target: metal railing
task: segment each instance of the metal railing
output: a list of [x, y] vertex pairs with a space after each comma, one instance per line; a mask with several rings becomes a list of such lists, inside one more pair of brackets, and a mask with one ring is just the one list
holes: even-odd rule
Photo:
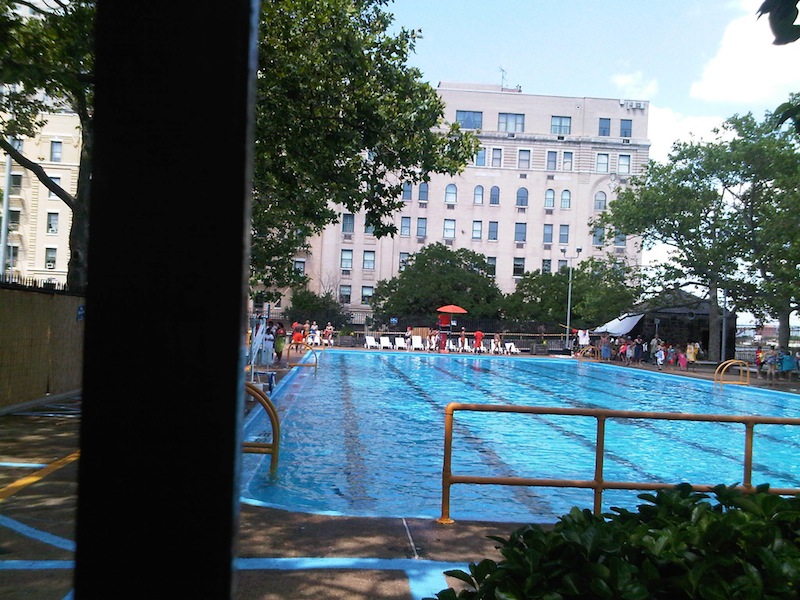
[[[471, 484], [594, 489], [594, 513], [599, 515], [602, 511], [602, 494], [605, 489], [628, 490], [656, 490], [674, 487], [675, 483], [664, 483], [613, 481], [605, 481], [604, 474], [605, 424], [608, 419], [635, 419], [735, 423], [742, 423], [745, 427], [745, 441], [743, 459], [743, 475], [742, 484], [736, 487], [745, 491], [754, 491], [751, 480], [754, 429], [756, 424], [774, 424], [800, 426], [800, 418], [790, 418], [744, 415], [715, 415], [611, 410], [607, 409], [584, 409], [526, 406], [449, 403], [445, 409], [445, 433], [442, 478], [442, 506], [441, 517], [436, 521], [445, 525], [454, 523], [450, 516], [450, 486], [458, 483]], [[452, 474], [453, 419], [456, 411], [465, 411], [495, 413], [515, 413], [545, 415], [562, 415], [596, 418], [596, 429], [594, 479], [584, 480], [514, 477], [487, 477]], [[800, 494], [800, 488], [769, 488], [771, 493], [782, 495]], [[712, 491], [717, 484], [691, 484], [697, 491]]]
[[270, 472], [273, 476], [277, 471], [279, 455], [280, 437], [280, 423], [277, 411], [274, 405], [265, 392], [253, 383], [245, 382], [245, 389], [246, 393], [256, 399], [266, 411], [270, 419], [272, 431], [272, 442], [243, 441], [243, 451], [248, 453], [271, 454]]
[[[725, 384], [742, 385], [750, 385], [750, 377], [749, 364], [745, 361], [738, 359], [731, 359], [723, 362], [716, 368], [714, 375], [714, 383], [715, 387]], [[725, 378], [727, 373], [733, 367], [738, 368], [738, 379], [731, 380]]]

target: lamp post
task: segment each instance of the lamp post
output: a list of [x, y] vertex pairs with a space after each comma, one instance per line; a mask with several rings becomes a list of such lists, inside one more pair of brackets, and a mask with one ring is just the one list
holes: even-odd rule
[[566, 319], [566, 326], [565, 339], [566, 345], [569, 349], [569, 340], [571, 332], [571, 303], [572, 287], [573, 267], [572, 260], [579, 257], [582, 250], [582, 247], [577, 247], [575, 256], [566, 256], [567, 248], [565, 247], [561, 247], [561, 252], [568, 261], [569, 270], [568, 297], [568, 301]]

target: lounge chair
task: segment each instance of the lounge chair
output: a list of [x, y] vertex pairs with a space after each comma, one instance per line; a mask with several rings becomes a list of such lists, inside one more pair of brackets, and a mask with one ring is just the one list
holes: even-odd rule
[[375, 349], [379, 349], [379, 345], [376, 340], [374, 336], [367, 335], [366, 337], [365, 335], [365, 342], [364, 347], [368, 349], [375, 348]]
[[449, 353], [455, 353], [459, 352], [459, 349], [456, 345], [454, 341], [448, 339], [447, 342], [446, 347]]
[[505, 350], [503, 346], [499, 343], [495, 342], [495, 340], [491, 340], [490, 343], [490, 353], [495, 354], [501, 354], [505, 353]]
[[425, 349], [423, 342], [422, 336], [414, 335], [411, 342], [411, 350], [417, 350], [424, 351]]
[[395, 337], [395, 349], [400, 350], [408, 350], [408, 347], [405, 341], [405, 337], [397, 336], [399, 337]]
[[380, 340], [379, 347], [381, 349], [394, 349], [394, 348], [390, 339], [388, 336], [380, 336]]
[[505, 343], [506, 353], [509, 354], [519, 354], [521, 353], [519, 349], [515, 346], [514, 342], [507, 342]]

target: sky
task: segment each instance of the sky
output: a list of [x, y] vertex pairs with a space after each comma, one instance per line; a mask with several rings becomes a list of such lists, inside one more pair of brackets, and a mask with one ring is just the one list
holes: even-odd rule
[[[767, 16], [756, 16], [762, 0], [498, 0], [477, 3], [462, 0], [392, 0], [385, 9], [395, 16], [393, 27], [422, 31], [408, 64], [420, 68], [423, 79], [435, 87], [442, 81], [521, 86], [522, 93], [649, 101], [650, 159], [665, 162], [674, 141], [714, 140], [713, 130], [731, 116], [752, 113], [758, 121], [788, 99], [791, 93], [800, 93], [800, 41], [782, 46], [774, 45]], [[664, 247], [644, 252], [643, 261], [648, 264], [666, 259]], [[752, 317], [743, 313], [741, 321], [752, 321]]]
[[789, 98], [790, 93], [800, 92], [800, 42], [783, 46], [774, 45], [767, 17], [756, 18], [762, 0], [503, 0], [475, 3], [460, 0], [393, 0], [385, 9], [395, 16], [394, 28], [420, 29], [422, 37], [408, 63], [422, 70], [423, 79], [435, 87], [441, 81], [521, 86], [523, 93], [650, 101], [649, 132], [652, 159], [665, 161], [674, 140], [712, 139], [712, 129], [733, 115], [751, 113], [759, 120]]

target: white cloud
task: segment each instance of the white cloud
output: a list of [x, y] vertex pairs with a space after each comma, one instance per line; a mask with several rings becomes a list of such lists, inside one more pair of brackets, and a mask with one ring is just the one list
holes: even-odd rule
[[651, 103], [649, 107], [648, 136], [651, 142], [650, 158], [660, 162], [666, 161], [668, 155], [675, 141], [711, 141], [713, 137], [712, 130], [720, 126], [727, 117], [713, 116], [687, 116], [668, 108], [663, 108]]
[[[717, 54], [707, 63], [700, 80], [693, 83], [690, 90], [691, 97], [710, 102], [753, 103], [772, 109], [787, 99], [790, 93], [800, 91], [800, 71], [796, 68], [800, 58], [800, 42], [779, 46], [773, 44], [773, 37], [766, 17], [754, 18], [762, 0], [744, 0], [741, 4], [744, 15], [730, 22], [723, 35]], [[763, 115], [753, 112], [757, 118]]]
[[658, 82], [654, 79], [645, 81], [641, 70], [634, 73], [620, 74], [612, 76], [612, 80], [626, 98], [649, 99], [655, 97], [658, 90]]

